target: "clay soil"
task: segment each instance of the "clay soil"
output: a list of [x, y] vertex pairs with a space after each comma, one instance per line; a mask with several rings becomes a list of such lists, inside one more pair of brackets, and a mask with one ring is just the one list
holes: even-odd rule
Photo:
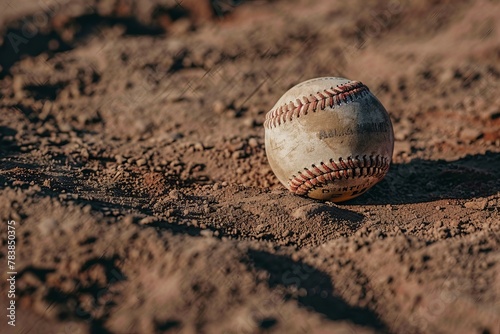
[[[0, 111], [1, 333], [500, 333], [500, 2], [492, 0], [470, 1], [313, 1], [65, 0], [1, 0], [0, 5]], [[265, 157], [263, 121], [266, 113], [287, 89], [302, 81], [319, 76], [340, 76], [364, 82], [386, 107], [392, 119], [396, 139], [392, 166], [386, 178], [362, 196], [339, 205], [291, 195], [275, 178]], [[7, 325], [7, 221], [16, 221], [16, 327]]]

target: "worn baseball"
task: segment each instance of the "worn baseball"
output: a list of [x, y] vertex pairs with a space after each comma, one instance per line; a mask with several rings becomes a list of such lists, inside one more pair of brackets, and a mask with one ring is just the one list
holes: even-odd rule
[[293, 193], [317, 199], [338, 202], [349, 200], [362, 194], [382, 179], [386, 174], [390, 166], [394, 144], [393, 128], [388, 114], [384, 107], [362, 82], [335, 77], [324, 77], [309, 80], [294, 86], [284, 94], [267, 114], [264, 125], [266, 154], [271, 167], [280, 182]]

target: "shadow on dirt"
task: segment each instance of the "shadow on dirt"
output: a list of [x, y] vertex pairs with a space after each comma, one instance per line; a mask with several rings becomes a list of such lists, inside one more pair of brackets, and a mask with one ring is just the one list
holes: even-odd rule
[[6, 156], [10, 154], [19, 152], [19, 148], [14, 138], [17, 133], [17, 131], [16, 130], [6, 126], [0, 126], [0, 157]]
[[[8, 29], [5, 33], [5, 42], [0, 47], [0, 80], [9, 73], [11, 67], [21, 59], [27, 56], [34, 57], [46, 52], [52, 55], [58, 53], [68, 51], [74, 48], [79, 42], [92, 36], [99, 36], [103, 28], [120, 25], [125, 28], [124, 35], [137, 36], [144, 35], [155, 36], [163, 34], [164, 30], [160, 27], [150, 26], [142, 24], [134, 18], [107, 17], [94, 14], [89, 14], [74, 18], [68, 24], [79, 27], [79, 30], [72, 41], [67, 41], [62, 39], [61, 34], [52, 29], [45, 33], [39, 32], [37, 28], [35, 33], [27, 33], [27, 26], [31, 27], [33, 18], [31, 17], [24, 18], [19, 29], [14, 28]], [[57, 48], [53, 49], [48, 48], [50, 44], [57, 45]]]
[[328, 275], [300, 261], [296, 262], [287, 257], [268, 253], [263, 251], [250, 250], [248, 254], [252, 265], [257, 268], [267, 271], [269, 274], [268, 282], [271, 288], [280, 287], [285, 288], [285, 299], [296, 300], [301, 306], [322, 314], [334, 321], [345, 320], [377, 330], [383, 330], [387, 327], [380, 320], [375, 313], [366, 308], [349, 306], [343, 299], [335, 295], [334, 288]]
[[[53, 313], [61, 320], [82, 320], [90, 322], [90, 326], [94, 329], [91, 333], [108, 333], [102, 326], [103, 322], [107, 319], [107, 315], [96, 317], [93, 313], [93, 308], [99, 308], [111, 294], [112, 286], [128, 279], [116, 265], [116, 257], [108, 258], [101, 256], [89, 260], [80, 267], [78, 277], [73, 282], [75, 287], [70, 291], [64, 291], [52, 282], [48, 281], [48, 275], [56, 275], [60, 280], [61, 274], [54, 268], [41, 268], [30, 266], [20, 272], [18, 276], [18, 280], [29, 287], [19, 291], [20, 297], [32, 294], [37, 289], [26, 282], [37, 282], [37, 284], [43, 284], [45, 288], [44, 300], [47, 305], [46, 311], [49, 310]], [[82, 302], [81, 295], [86, 295], [92, 297], [92, 302], [90, 305]], [[27, 280], [24, 277], [29, 275], [32, 277]], [[102, 275], [96, 278], [96, 272]]]
[[435, 161], [416, 159], [407, 164], [397, 164], [393, 165], [384, 179], [364, 195], [346, 203], [363, 205], [368, 204], [407, 204], [432, 201], [442, 199], [470, 199], [492, 195], [500, 192], [500, 153], [488, 152], [483, 154], [470, 155], [454, 161], [435, 160]]
[[[44, 12], [40, 8], [34, 9], [34, 13], [20, 18], [16, 21], [9, 23], [9, 27], [3, 35], [5, 42], [0, 45], [0, 79], [4, 78], [10, 71], [11, 67], [26, 56], [34, 57], [46, 52], [50, 55], [71, 50], [80, 42], [86, 39], [95, 37], [100, 38], [104, 29], [118, 25], [124, 27], [124, 34], [130, 36], [161, 36], [167, 32], [164, 25], [159, 22], [173, 22], [183, 18], [192, 19], [191, 10], [182, 6], [180, 1], [176, 1], [167, 6], [157, 5], [151, 13], [151, 22], [144, 23], [134, 16], [133, 10], [126, 10], [125, 12], [108, 15], [97, 14], [96, 8], [88, 5], [90, 13], [74, 17], [65, 14], [61, 14], [56, 10], [48, 8]], [[214, 1], [212, 5], [214, 14], [220, 16], [226, 13]], [[64, 26], [57, 26], [57, 20], [53, 20], [55, 15], [62, 15]], [[66, 30], [73, 35], [71, 39], [63, 38]], [[122, 11], [126, 9], [127, 5], [123, 5]], [[115, 8], [115, 11], [120, 12], [120, 8]]]

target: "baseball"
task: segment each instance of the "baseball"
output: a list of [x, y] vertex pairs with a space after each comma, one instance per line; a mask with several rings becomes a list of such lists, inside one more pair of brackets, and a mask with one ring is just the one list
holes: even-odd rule
[[267, 114], [264, 125], [266, 154], [271, 168], [281, 183], [293, 193], [317, 199], [338, 202], [349, 200], [362, 194], [382, 179], [386, 174], [390, 166], [394, 144], [394, 138], [392, 124], [388, 114], [384, 107], [362, 82], [335, 77], [324, 77], [309, 80], [294, 86], [284, 94]]

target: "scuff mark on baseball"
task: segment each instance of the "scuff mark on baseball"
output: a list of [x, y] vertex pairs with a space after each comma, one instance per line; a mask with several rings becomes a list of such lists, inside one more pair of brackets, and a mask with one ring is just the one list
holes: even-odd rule
[[386, 174], [390, 166], [394, 144], [393, 128], [389, 115], [383, 106], [362, 82], [335, 77], [324, 77], [309, 80], [294, 86], [284, 94], [267, 114], [264, 122], [266, 154], [271, 167], [280, 182], [292, 192], [316, 199], [338, 202], [349, 200], [362, 194], [382, 179]]

